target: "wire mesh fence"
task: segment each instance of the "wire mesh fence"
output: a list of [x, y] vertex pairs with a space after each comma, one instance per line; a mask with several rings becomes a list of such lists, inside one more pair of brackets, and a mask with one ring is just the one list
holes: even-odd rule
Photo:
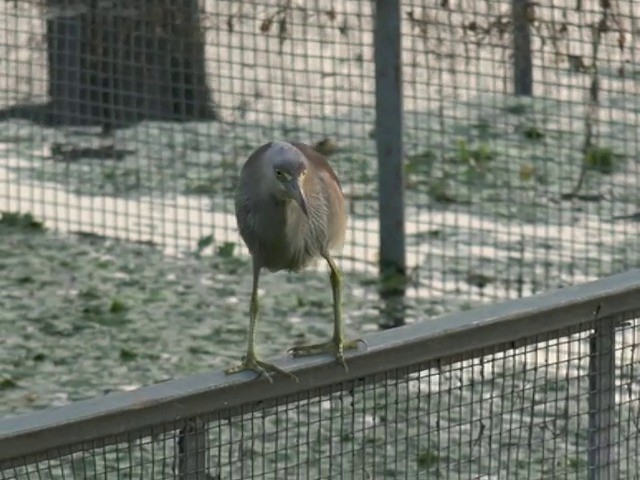
[[[272, 138], [293, 138], [308, 142], [329, 156], [341, 176], [350, 205], [351, 221], [341, 266], [352, 271], [376, 273], [379, 254], [375, 116], [374, 2], [208, 1], [82, 2], [71, 0], [15, 0], [0, 4], [1, 116], [0, 210], [33, 214], [58, 231], [78, 231], [158, 244], [166, 253], [179, 254], [213, 243], [215, 248], [237, 240], [231, 199], [239, 167], [253, 147]], [[637, 5], [631, 0], [596, 2], [449, 1], [428, 3], [401, 1], [402, 43], [406, 254], [411, 296], [464, 307], [462, 303], [528, 295], [551, 287], [582, 282], [638, 265], [640, 230], [638, 220], [638, 65]]]
[[[58, 415], [52, 410], [45, 424], [25, 418], [13, 423], [3, 441], [0, 427], [0, 477], [4, 480], [82, 478], [131, 479], [135, 478], [224, 479], [271, 478], [419, 478], [636, 479], [638, 474], [640, 394], [638, 280], [629, 274], [585, 287], [576, 287], [523, 304], [521, 299], [503, 307], [450, 317], [431, 327], [425, 324], [374, 334], [367, 339], [371, 349], [353, 356], [349, 374], [326, 363], [314, 364], [299, 384], [288, 379], [269, 385], [247, 380], [233, 384], [221, 377], [203, 390], [204, 384], [168, 383], [161, 394], [133, 393], [120, 403], [103, 400]], [[458, 338], [475, 337], [474, 345], [462, 345]], [[406, 355], [407, 351], [420, 351], [422, 358]], [[23, 452], [12, 458], [10, 450]], [[42, 445], [56, 446], [39, 451]]]
[[[213, 280], [188, 262], [178, 268], [154, 252], [97, 246], [84, 239], [102, 236], [155, 245], [169, 256], [216, 251], [238, 244], [232, 202], [236, 176], [247, 155], [261, 143], [277, 137], [303, 140], [328, 156], [341, 177], [350, 206], [349, 231], [340, 264], [362, 283], [353, 297], [367, 293], [379, 259], [377, 139], [392, 119], [377, 113], [374, 2], [159, 0], [143, 1], [13, 0], [0, 3], [0, 211], [33, 215], [57, 232], [81, 233], [83, 263], [109, 273], [76, 292], [71, 280], [59, 311], [82, 310], [82, 322], [57, 324], [32, 315], [52, 345], [95, 323], [88, 336], [105, 336], [106, 325], [126, 321], [127, 303], [117, 296], [101, 307], [100, 281], [131, 290], [140, 282], [149, 292], [143, 301], [173, 320], [179, 301], [162, 311], [154, 302], [166, 291], [177, 290], [183, 303], [204, 304], [203, 288], [234, 283], [239, 268], [218, 267]], [[436, 302], [442, 311], [467, 308], [473, 302], [532, 295], [542, 290], [582, 282], [640, 265], [639, 128], [638, 7], [634, 0], [525, 2], [455, 0], [435, 2], [404, 0], [400, 4], [402, 60], [404, 219], [409, 296], [418, 304], [409, 317], [424, 319]], [[403, 366], [331, 383], [322, 392], [301, 388], [262, 405], [250, 398], [235, 410], [210, 409], [77, 444], [61, 433], [54, 447], [0, 464], [0, 478], [377, 478], [638, 478], [638, 305], [623, 317], [581, 318], [571, 328], [555, 329], [491, 346], [463, 357], [443, 355], [420, 364], [406, 358]], [[2, 375], [24, 370], [23, 355], [36, 364], [58, 358], [52, 348], [43, 353], [4, 342]], [[211, 312], [203, 310], [177, 348], [212, 356], [194, 337], [229, 340], [226, 329], [196, 324]], [[135, 278], [143, 262], [110, 271], [110, 260], [130, 255], [164, 267]], [[64, 240], [34, 242], [13, 236], [39, 254], [46, 267], [47, 248], [63, 250]], [[120, 361], [150, 363], [132, 347], [115, 344]], [[45, 271], [17, 275], [13, 290], [21, 290]], [[30, 325], [32, 313], [22, 303], [18, 314], [1, 318], [7, 325], [20, 318]], [[176, 285], [175, 276], [195, 277], [201, 284]], [[151, 360], [175, 371], [170, 359], [159, 355]], [[0, 390], [15, 391], [15, 381], [9, 375]], [[5, 212], [0, 227], [18, 220]], [[151, 284], [157, 278], [170, 279], [165, 285]], [[236, 298], [229, 287], [219, 295]]]
[[[637, 36], [633, 32], [639, 14], [631, 2], [448, 2], [426, 5], [421, 2], [405, 2], [405, 92], [408, 190], [416, 224], [411, 240], [425, 268], [420, 270], [428, 284], [491, 296], [525, 296], [555, 284], [572, 283], [637, 264], [637, 260], [617, 248], [636, 244], [637, 224], [624, 217], [638, 211], [634, 196], [638, 175], [638, 106], [633, 97], [638, 90], [637, 76], [631, 72], [637, 59]], [[519, 72], [532, 81], [519, 86]], [[517, 91], [532, 90], [532, 97], [513, 94]], [[524, 49], [517, 41], [518, 35], [526, 37]]]

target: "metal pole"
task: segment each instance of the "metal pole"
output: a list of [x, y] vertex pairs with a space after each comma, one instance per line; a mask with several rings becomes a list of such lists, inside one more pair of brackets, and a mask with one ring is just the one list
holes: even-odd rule
[[533, 82], [532, 69], [531, 38], [530, 23], [533, 13], [533, 4], [528, 0], [512, 0], [513, 47], [514, 87], [514, 91], [515, 95], [532, 96], [532, 86]]
[[381, 291], [382, 296], [404, 296], [406, 271], [404, 209], [404, 173], [402, 139], [403, 127], [401, 37], [401, 9], [399, 0], [375, 0], [375, 22], [374, 33], [376, 92], [376, 134], [378, 165], [378, 201], [379, 205], [380, 247], [379, 265], [382, 278]]
[[615, 412], [615, 329], [613, 320], [604, 320], [597, 324], [594, 332], [590, 338], [589, 381], [588, 404], [589, 408], [588, 431], [588, 480], [606, 480], [619, 478], [616, 474], [617, 468], [614, 442]]
[[176, 475], [176, 480], [206, 480], [210, 478], [206, 471], [206, 457], [207, 449], [205, 429], [205, 424], [197, 418], [192, 418], [187, 420], [184, 427], [179, 430], [177, 446], [176, 459], [177, 468]]

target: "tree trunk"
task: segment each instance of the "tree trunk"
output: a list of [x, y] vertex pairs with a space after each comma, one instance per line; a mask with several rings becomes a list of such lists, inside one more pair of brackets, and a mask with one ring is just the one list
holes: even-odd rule
[[113, 0], [108, 2], [98, 1], [48, 0], [53, 15], [47, 20], [47, 33], [51, 106], [51, 121], [57, 124], [86, 125], [101, 125], [105, 128], [120, 126], [147, 119], [181, 121], [215, 117], [215, 110], [206, 82], [204, 37], [199, 18], [198, 0]]

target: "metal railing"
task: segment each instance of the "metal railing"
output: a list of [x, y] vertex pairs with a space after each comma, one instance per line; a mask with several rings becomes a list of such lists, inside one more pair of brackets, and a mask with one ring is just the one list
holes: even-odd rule
[[348, 356], [348, 372], [328, 358], [282, 359], [278, 364], [296, 374], [300, 383], [277, 376], [272, 384], [247, 371], [230, 377], [216, 371], [0, 421], [0, 479], [115, 478], [243, 479], [254, 478], [515, 478], [636, 479], [640, 468], [640, 271], [636, 270], [584, 285], [486, 307], [366, 336], [366, 346]]

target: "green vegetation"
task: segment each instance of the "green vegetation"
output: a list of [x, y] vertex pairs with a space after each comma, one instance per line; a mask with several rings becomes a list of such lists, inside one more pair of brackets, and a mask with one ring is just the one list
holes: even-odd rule
[[522, 133], [524, 137], [528, 140], [540, 140], [546, 136], [536, 125], [531, 125], [523, 128]]
[[621, 157], [615, 153], [610, 147], [596, 147], [589, 148], [584, 158], [585, 165], [589, 168], [597, 171], [603, 174], [609, 174], [613, 173], [616, 166], [617, 160]]
[[[0, 226], [29, 230], [44, 231], [44, 224], [40, 221], [36, 220], [31, 213], [22, 214], [11, 212], [0, 212]], [[28, 277], [24, 277], [28, 280]]]
[[428, 193], [430, 197], [434, 200], [438, 202], [445, 203], [453, 203], [457, 202], [457, 198], [451, 191], [450, 183], [444, 179], [435, 179], [430, 183]]
[[523, 115], [531, 110], [531, 106], [529, 104], [516, 102], [517, 103], [512, 103], [504, 107], [504, 112], [514, 115]]
[[420, 453], [417, 458], [417, 463], [421, 469], [430, 469], [438, 465], [441, 459], [437, 452], [429, 450]]
[[459, 139], [457, 142], [457, 160], [461, 163], [472, 166], [481, 171], [488, 163], [495, 159], [495, 153], [487, 143], [480, 143], [474, 147], [470, 147], [467, 141], [463, 139]]

